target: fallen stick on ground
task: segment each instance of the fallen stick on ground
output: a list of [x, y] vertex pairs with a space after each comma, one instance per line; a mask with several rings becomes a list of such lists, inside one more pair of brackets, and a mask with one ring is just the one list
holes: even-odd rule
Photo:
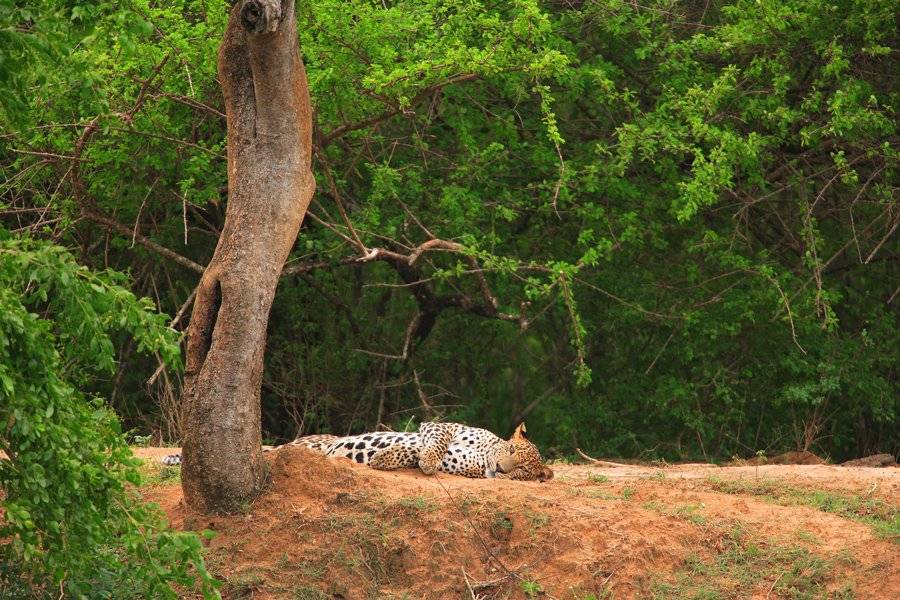
[[631, 465], [599, 460], [591, 457], [587, 455], [582, 451], [578, 448], [576, 448], [576, 452], [583, 458], [589, 461], [594, 464], [601, 466], [610, 467], [633, 467], [636, 465]]

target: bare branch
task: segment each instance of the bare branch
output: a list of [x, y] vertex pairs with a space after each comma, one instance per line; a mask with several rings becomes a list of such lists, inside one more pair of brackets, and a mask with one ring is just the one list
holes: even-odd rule
[[74, 156], [62, 155], [54, 153], [35, 151], [13, 148], [9, 148], [11, 152], [22, 154], [31, 155], [57, 160], [80, 161], [85, 160], [79, 156]]
[[338, 191], [332, 174], [330, 165], [325, 157], [324, 153], [317, 153], [317, 157], [324, 167], [323, 171], [326, 176], [332, 197], [337, 206], [339, 212], [354, 242], [361, 254], [366, 254], [367, 250], [351, 223], [344, 207], [343, 201]]
[[87, 219], [104, 226], [110, 230], [115, 231], [126, 236], [134, 236], [135, 241], [150, 250], [167, 258], [188, 269], [201, 274], [205, 271], [205, 267], [185, 257], [180, 255], [144, 236], [135, 232], [129, 227], [123, 224], [102, 212], [97, 208], [82, 208], [81, 214]]
[[407, 264], [411, 266], [420, 258], [423, 253], [432, 250], [444, 250], [452, 252], [458, 252], [462, 250], [463, 246], [457, 243], [438, 239], [431, 239], [415, 248], [413, 252], [407, 258]]
[[156, 66], [151, 73], [143, 83], [133, 107], [128, 111], [119, 115], [122, 120], [130, 125], [135, 115], [142, 107], [146, 99], [148, 90], [151, 84], [161, 71], [172, 55], [168, 53]]
[[894, 224], [888, 232], [875, 247], [864, 261], [864, 264], [869, 264], [869, 263], [887, 240], [894, 234], [900, 224], [900, 219], [897, 219]]
[[633, 465], [630, 465], [606, 461], [595, 459], [589, 456], [583, 452], [580, 448], [576, 448], [576, 452], [584, 459], [594, 464], [599, 466], [610, 467], [629, 467]]
[[155, 99], [158, 98], [166, 98], [193, 108], [195, 108], [206, 111], [213, 115], [222, 119], [227, 118], [224, 113], [213, 107], [189, 97], [173, 93], [162, 93], [151, 96]]

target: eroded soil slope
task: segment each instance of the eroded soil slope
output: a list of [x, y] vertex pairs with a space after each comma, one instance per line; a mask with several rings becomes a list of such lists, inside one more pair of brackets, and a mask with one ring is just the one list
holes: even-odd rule
[[[144, 494], [163, 507], [176, 527], [217, 532], [209, 547], [209, 565], [224, 582], [225, 598], [361, 599], [378, 598], [560, 598], [584, 600], [592, 598], [900, 598], [900, 565], [898, 539], [900, 468], [851, 468], [822, 465], [739, 467], [684, 465], [661, 468], [555, 465], [556, 478], [547, 484], [425, 476], [416, 471], [380, 472], [342, 460], [329, 460], [300, 448], [287, 447], [271, 454], [273, 489], [239, 515], [209, 518], [192, 513], [182, 502], [177, 469], [147, 463], [151, 478]], [[138, 449], [137, 454], [155, 458], [173, 449]]]

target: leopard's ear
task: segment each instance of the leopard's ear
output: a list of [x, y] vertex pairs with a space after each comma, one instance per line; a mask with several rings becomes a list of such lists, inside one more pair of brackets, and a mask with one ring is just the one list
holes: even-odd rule
[[524, 434], [526, 431], [525, 423], [523, 422], [517, 426], [512, 435], [510, 441], [524, 440], [525, 438]]

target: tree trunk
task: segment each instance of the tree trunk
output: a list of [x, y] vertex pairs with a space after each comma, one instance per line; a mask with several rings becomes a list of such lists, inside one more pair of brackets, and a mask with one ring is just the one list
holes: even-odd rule
[[182, 480], [185, 501], [200, 511], [232, 512], [258, 495], [267, 482], [267, 469], [261, 453], [260, 392], [266, 331], [269, 312], [282, 268], [297, 235], [315, 186], [311, 170], [311, 112], [306, 75], [298, 51], [293, 0], [238, 0], [233, 6], [218, 57], [218, 71], [225, 98], [227, 117], [229, 195], [225, 223], [213, 257], [200, 281], [188, 333], [183, 403], [187, 407]]

